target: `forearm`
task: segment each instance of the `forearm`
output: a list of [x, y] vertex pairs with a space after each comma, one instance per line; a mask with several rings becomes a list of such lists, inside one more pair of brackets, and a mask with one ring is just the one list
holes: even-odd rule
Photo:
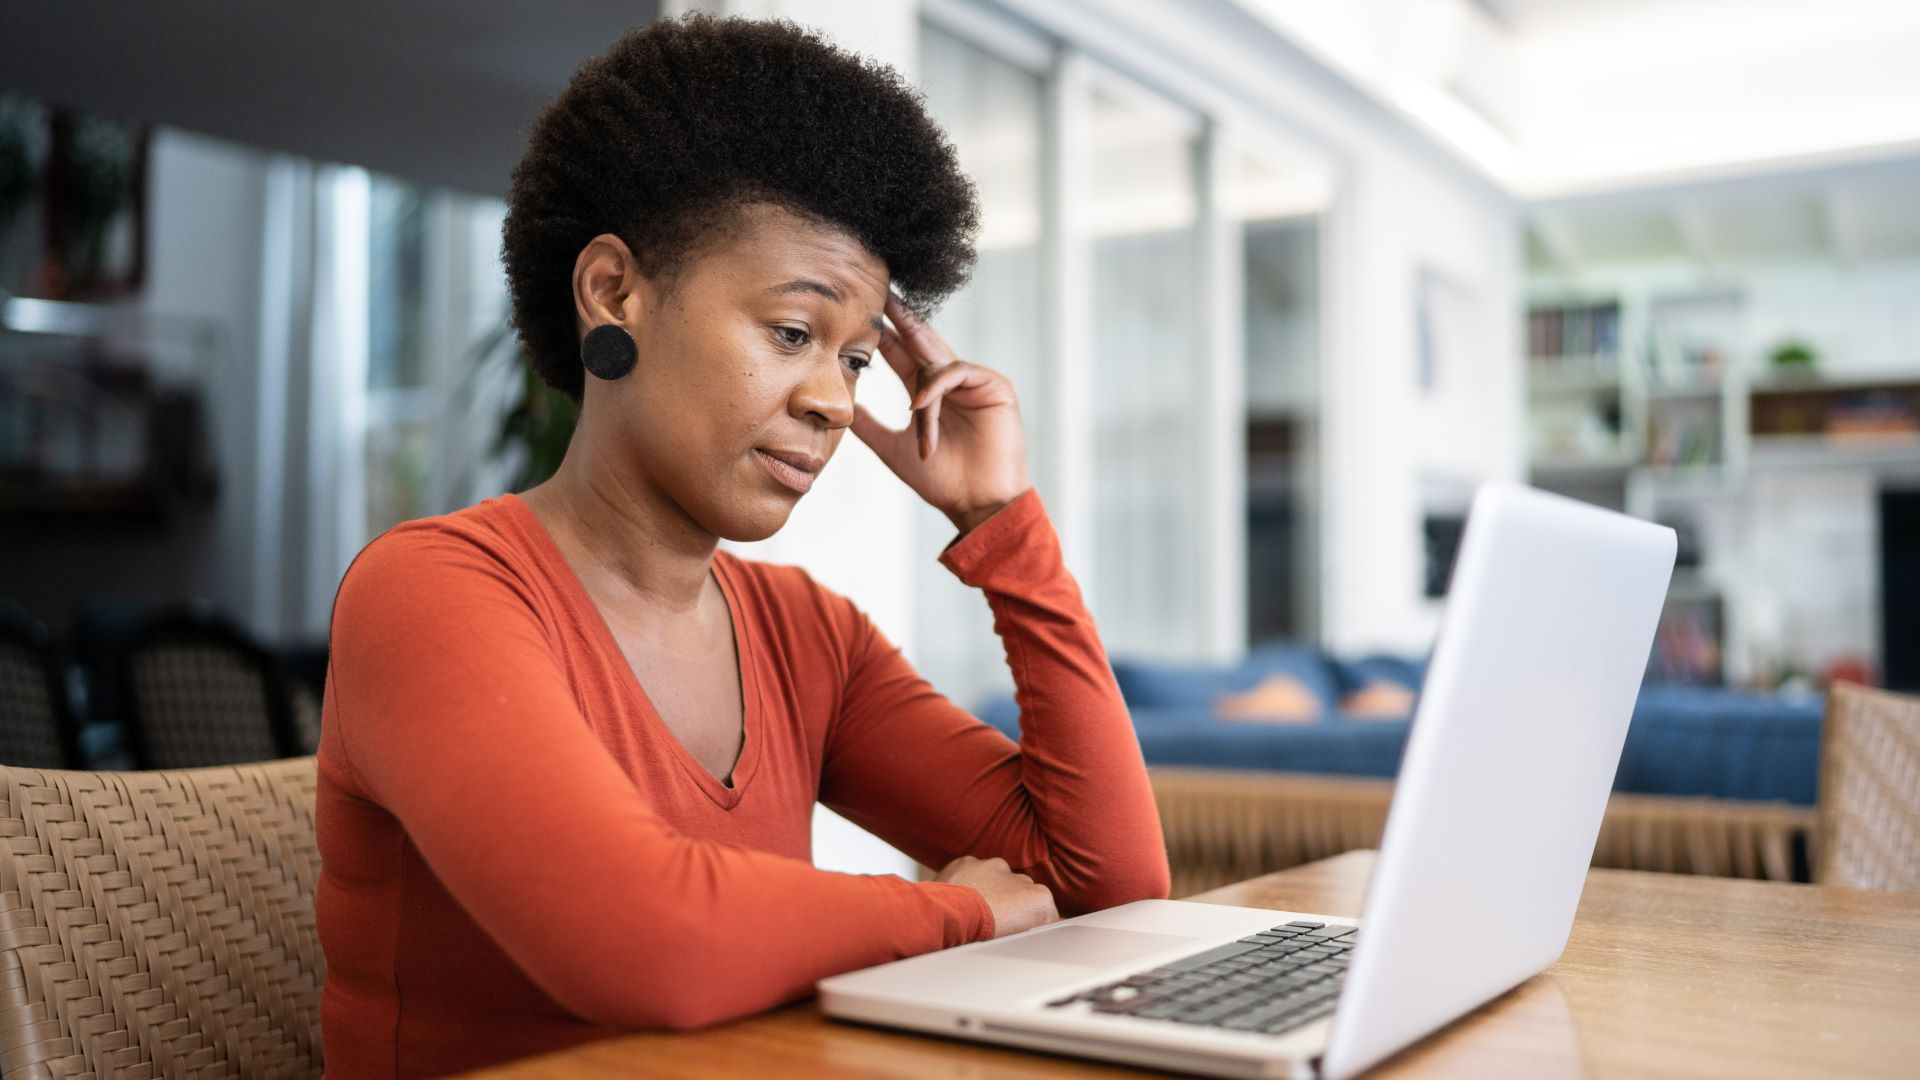
[[1077, 599], [1030, 594], [1023, 596], [989, 595], [1020, 705], [1019, 781], [1034, 837], [1046, 859], [1026, 870], [1054, 890], [1062, 913], [1095, 910], [1143, 898], [1164, 898], [1169, 890], [1169, 875], [1159, 817], [1134, 730], [1092, 623]]
[[850, 608], [857, 648], [846, 703], [831, 740], [823, 778], [822, 801], [931, 866], [961, 855], [1000, 857], [1052, 888], [1062, 912], [1080, 912], [1167, 893], [1169, 879], [1162, 834], [1135, 734], [1094, 627], [1036, 495], [1029, 492], [949, 547], [940, 559], [964, 581], [982, 590], [992, 608], [1023, 711], [1023, 732], [1018, 746], [938, 694]]

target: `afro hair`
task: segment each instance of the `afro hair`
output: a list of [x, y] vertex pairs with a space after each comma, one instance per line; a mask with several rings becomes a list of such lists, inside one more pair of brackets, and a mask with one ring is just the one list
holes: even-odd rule
[[509, 286], [514, 326], [539, 377], [577, 402], [584, 390], [571, 277], [579, 253], [594, 236], [610, 232], [625, 240], [644, 274], [669, 279], [747, 202], [765, 201], [843, 230], [883, 261], [906, 306], [925, 315], [968, 280], [979, 216], [975, 187], [960, 170], [953, 147], [925, 110], [923, 98], [889, 67], [851, 55], [793, 23], [693, 15], [630, 29], [604, 54], [585, 63], [538, 118], [510, 183], [501, 252]]

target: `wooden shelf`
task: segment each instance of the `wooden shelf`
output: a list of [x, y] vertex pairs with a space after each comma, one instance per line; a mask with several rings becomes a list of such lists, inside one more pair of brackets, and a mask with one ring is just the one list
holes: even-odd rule
[[1756, 435], [1751, 439], [1748, 462], [1754, 468], [1910, 467], [1920, 471], [1920, 434], [1875, 436], [1777, 435]]

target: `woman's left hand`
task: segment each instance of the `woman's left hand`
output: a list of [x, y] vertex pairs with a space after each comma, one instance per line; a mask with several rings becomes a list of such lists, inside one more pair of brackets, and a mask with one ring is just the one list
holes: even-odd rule
[[857, 403], [852, 430], [905, 482], [927, 502], [945, 513], [963, 535], [1030, 487], [1024, 438], [1016, 395], [1009, 380], [997, 372], [959, 359], [937, 333], [889, 294], [885, 311], [894, 328], [884, 331], [879, 349], [910, 393], [914, 424], [904, 431], [888, 428]]

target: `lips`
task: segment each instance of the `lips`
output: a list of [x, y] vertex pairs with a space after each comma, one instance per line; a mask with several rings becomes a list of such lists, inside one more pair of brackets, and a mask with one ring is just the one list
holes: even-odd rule
[[755, 455], [775, 478], [790, 489], [803, 494], [809, 490], [817, 474], [825, 466], [824, 458], [796, 451], [755, 448]]

